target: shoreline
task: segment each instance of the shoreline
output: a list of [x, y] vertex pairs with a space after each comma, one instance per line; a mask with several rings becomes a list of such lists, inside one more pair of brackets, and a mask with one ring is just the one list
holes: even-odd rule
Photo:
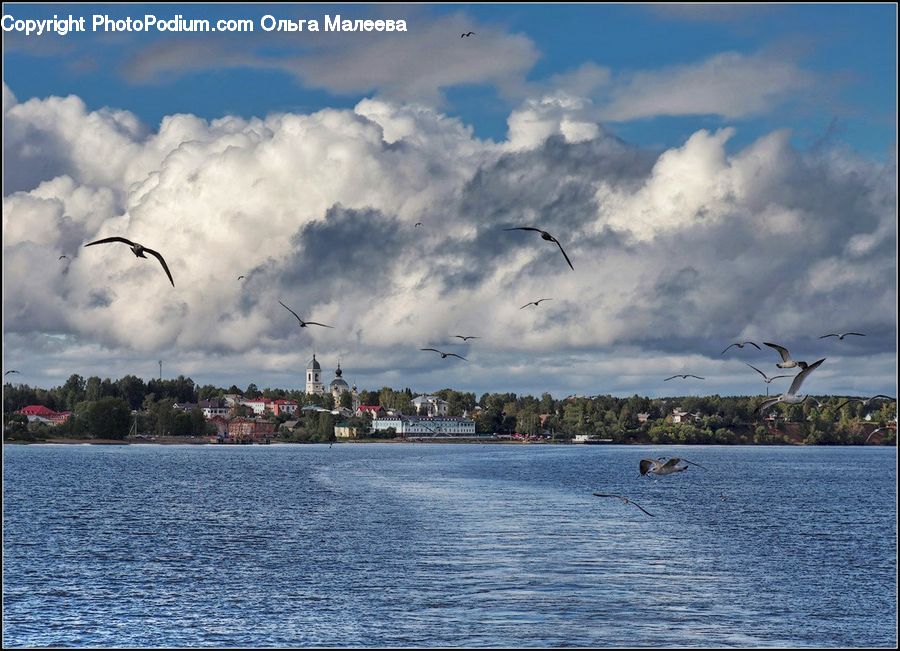
[[[510, 440], [461, 438], [457, 439], [416, 440], [400, 439], [350, 439], [331, 442], [305, 443], [289, 441], [273, 441], [268, 445], [319, 445], [348, 444], [360, 445], [371, 444], [450, 444], [458, 445], [471, 444], [506, 445], [555, 445], [585, 447], [619, 446], [626, 445], [664, 447], [668, 446], [681, 447], [696, 445], [750, 446], [801, 447], [838, 447], [837, 445], [793, 443], [770, 443], [760, 444], [746, 443], [724, 444], [655, 443], [647, 442], [630, 442], [589, 444], [555, 441], [536, 441], [526, 442], [519, 440]], [[221, 444], [205, 439], [185, 439], [181, 437], [158, 437], [154, 440], [144, 439], [136, 440], [68, 438], [56, 438], [38, 440], [3, 440], [3, 445], [37, 445], [44, 444], [67, 445], [185, 445], [233, 447], [265, 445], [260, 443], [240, 444]], [[896, 448], [896, 445], [871, 444], [846, 446], [853, 447]]]

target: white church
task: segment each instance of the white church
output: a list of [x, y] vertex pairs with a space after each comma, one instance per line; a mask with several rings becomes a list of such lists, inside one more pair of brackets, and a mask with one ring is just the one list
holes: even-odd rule
[[342, 371], [339, 361], [335, 373], [335, 377], [330, 383], [327, 388], [322, 380], [322, 374], [321, 367], [314, 353], [312, 359], [307, 366], [305, 394], [310, 395], [318, 395], [323, 396], [330, 393], [334, 399], [336, 405], [340, 405], [340, 397], [342, 393], [349, 392], [352, 400], [352, 411], [358, 409], [359, 405], [358, 389], [355, 385], [351, 387], [348, 384], [342, 377]]

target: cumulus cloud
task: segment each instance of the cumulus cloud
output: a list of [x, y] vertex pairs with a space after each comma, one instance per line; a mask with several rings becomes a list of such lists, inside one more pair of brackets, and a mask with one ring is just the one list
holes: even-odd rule
[[[872, 390], [890, 390], [893, 380], [886, 363], [895, 350], [896, 163], [878, 164], [835, 150], [797, 151], [779, 130], [732, 154], [725, 147], [734, 130], [700, 131], [662, 154], [628, 145], [590, 120], [591, 102], [564, 94], [535, 99], [511, 114], [509, 140], [498, 143], [476, 139], [470, 126], [424, 105], [366, 99], [351, 109], [207, 121], [190, 115], [171, 115], [151, 129], [123, 110], [88, 111], [78, 97], [16, 100], [4, 87], [6, 194], [3, 199], [5, 332], [16, 345], [15, 368], [71, 369], [65, 372], [125, 374], [138, 359], [172, 359], [168, 369], [221, 383], [300, 386], [306, 362], [315, 349], [326, 364], [342, 355], [346, 374], [362, 386], [389, 384], [432, 390], [448, 385], [467, 390], [551, 390], [558, 393], [671, 392], [661, 379], [680, 371], [712, 377], [698, 392], [757, 392], [756, 378], [718, 356], [731, 337], [763, 338], [797, 346], [802, 355], [828, 356], [831, 369], [812, 390], [847, 387], [841, 368], [871, 370]], [[82, 248], [83, 241], [121, 234], [164, 253], [176, 281], [173, 289], [155, 260], [136, 259], [122, 244]], [[576, 268], [571, 272], [556, 247], [532, 233], [501, 231], [511, 225], [536, 225], [558, 236]], [[848, 328], [868, 333], [864, 341], [835, 343], [815, 339], [821, 329]], [[448, 345], [472, 361], [452, 364], [417, 350]], [[335, 329], [301, 329], [279, 300], [306, 318], [334, 325]], [[469, 344], [451, 343], [453, 333], [482, 336]], [[538, 308], [518, 309], [538, 297], [554, 297]]]

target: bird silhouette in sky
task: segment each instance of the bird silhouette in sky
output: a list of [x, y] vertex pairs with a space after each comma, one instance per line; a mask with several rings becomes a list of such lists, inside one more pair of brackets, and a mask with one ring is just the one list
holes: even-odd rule
[[552, 298], [543, 298], [527, 303], [521, 307], [520, 306], [520, 310], [531, 305], [538, 306], [542, 301], [553, 300]]
[[328, 328], [333, 328], [333, 326], [328, 325], [316, 322], [309, 321], [305, 321], [295, 312], [279, 300], [279, 303], [284, 307], [296, 317], [301, 327], [305, 328], [309, 325], [316, 325]]
[[433, 351], [439, 353], [443, 359], [449, 357], [447, 356], [452, 356], [457, 357], [467, 362], [466, 358], [454, 353], [445, 353], [436, 349], [431, 348], [419, 349], [425, 351]]
[[514, 227], [512, 228], [505, 228], [504, 231], [519, 230], [534, 231], [540, 233], [542, 238], [544, 240], [556, 243], [564, 256], [570, 268], [574, 271], [574, 268], [571, 262], [560, 243], [556, 238], [547, 232], [537, 228], [531, 227]]
[[173, 287], [175, 286], [174, 281], [167, 265], [161, 254], [138, 243], [133, 242], [125, 238], [119, 237], [109, 237], [86, 244], [85, 247], [106, 243], [119, 242], [124, 243], [130, 246], [132, 251], [136, 257], [146, 258], [145, 253], [148, 253], [156, 257], [159, 261], [168, 277]]

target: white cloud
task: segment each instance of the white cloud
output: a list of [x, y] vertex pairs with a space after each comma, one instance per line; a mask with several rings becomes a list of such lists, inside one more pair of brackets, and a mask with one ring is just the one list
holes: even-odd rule
[[524, 105], [512, 112], [508, 119], [508, 147], [513, 150], [531, 148], [539, 145], [551, 136], [560, 135], [568, 142], [572, 143], [596, 139], [602, 131], [596, 121], [592, 118], [593, 108], [589, 100], [559, 92], [552, 95], [545, 96], [538, 100], [527, 100]]
[[[541, 385], [558, 393], [671, 392], [661, 379], [678, 371], [714, 377], [699, 392], [757, 390], [753, 374], [735, 377], [718, 354], [731, 337], [750, 336], [789, 343], [805, 342], [825, 328], [850, 327], [870, 336], [840, 348], [848, 368], [862, 368], [863, 360], [894, 354], [896, 238], [894, 163], [881, 166], [832, 152], [811, 154], [795, 151], [783, 132], [773, 132], [732, 155], [725, 151], [732, 129], [696, 132], [682, 145], [657, 155], [626, 145], [591, 122], [591, 104], [568, 95], [528, 102], [510, 116], [510, 139], [499, 143], [476, 139], [470, 126], [422, 105], [365, 99], [354, 109], [206, 121], [191, 115], [169, 116], [152, 132], [123, 110], [87, 111], [78, 97], [32, 99], [7, 109], [7, 169], [23, 170], [4, 199], [4, 312], [6, 336], [16, 341], [15, 367], [37, 375], [66, 359], [72, 373], [125, 374], [136, 360], [166, 358], [171, 372], [216, 377], [220, 384], [298, 385], [313, 349], [327, 362], [342, 354], [347, 371], [364, 387], [390, 383], [430, 390], [447, 386], [480, 391]], [[110, 234], [133, 239], [164, 253], [176, 281], [173, 289], [155, 259], [136, 259], [124, 245], [79, 246]], [[532, 233], [501, 230], [516, 223], [541, 226], [559, 237], [576, 268], [571, 272], [556, 247]], [[471, 362], [453, 364], [417, 349], [431, 346], [461, 351]], [[307, 318], [334, 325], [334, 330], [299, 328], [279, 299]], [[891, 387], [883, 365], [875, 367], [874, 390]], [[811, 339], [806, 354], [831, 357], [834, 351]], [[482, 336], [468, 346], [451, 343], [453, 333]], [[524, 303], [548, 295], [555, 300], [520, 311]], [[847, 382], [838, 371], [820, 390]], [[66, 337], [47, 353], [46, 335]], [[591, 388], [571, 386], [591, 377]]]
[[623, 121], [659, 116], [698, 115], [717, 115], [732, 119], [757, 115], [771, 110], [789, 99], [801, 97], [814, 89], [815, 76], [788, 59], [767, 54], [747, 55], [736, 52], [725, 52], [713, 56], [701, 62], [648, 71], [639, 71], [615, 81], [610, 94], [610, 101], [602, 108], [604, 120]]

